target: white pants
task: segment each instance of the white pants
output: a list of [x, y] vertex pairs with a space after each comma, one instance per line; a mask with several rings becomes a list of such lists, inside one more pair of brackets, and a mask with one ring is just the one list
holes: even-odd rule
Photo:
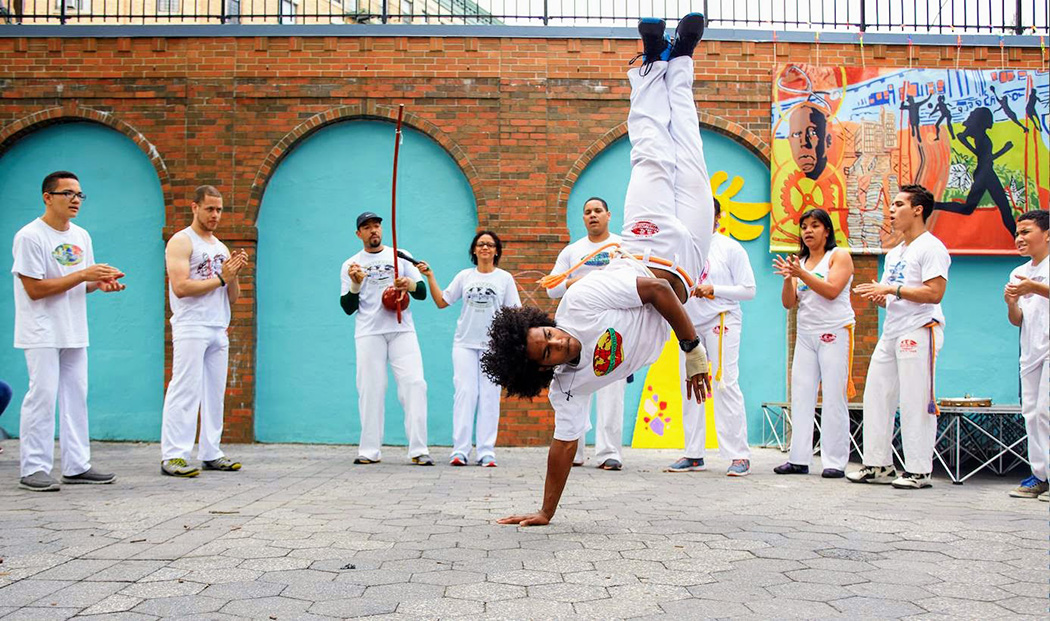
[[[595, 442], [595, 459], [599, 465], [609, 459], [614, 459], [622, 463], [621, 447], [623, 442], [622, 435], [624, 412], [624, 393], [626, 386], [626, 380], [618, 380], [607, 385], [596, 391], [587, 406], [588, 418], [590, 410], [590, 402], [596, 401], [597, 406]], [[581, 436], [573, 462], [582, 463], [585, 459], [585, 440]]]
[[484, 350], [453, 345], [452, 352], [454, 392], [453, 413], [453, 445], [452, 454], [460, 453], [469, 459], [474, 433], [475, 411], [477, 419], [476, 442], [476, 459], [495, 456], [494, 446], [496, 442], [500, 412], [501, 389], [488, 378], [481, 370], [480, 360]]
[[1044, 482], [1048, 477], [1048, 462], [1050, 462], [1050, 360], [1044, 360], [1041, 366], [1021, 376], [1021, 404], [1026, 426], [1029, 458], [1033, 475]]
[[[693, 90], [693, 61], [684, 55], [669, 62], [655, 61], [644, 76], [638, 68], [627, 72], [632, 88], [628, 127], [631, 144], [631, 175], [625, 199], [622, 237], [624, 250], [633, 254], [650, 255], [672, 261], [686, 271], [695, 284], [700, 277], [711, 241], [714, 213], [710, 182], [703, 154]], [[654, 265], [667, 271], [668, 266]]]
[[408, 441], [408, 458], [428, 454], [427, 441], [427, 386], [424, 379], [421, 354], [415, 331], [356, 337], [356, 383], [359, 396], [359, 412], [361, 423], [361, 435], [359, 445], [359, 456], [372, 460], [380, 460], [384, 427], [387, 374], [386, 367], [388, 360], [396, 382], [398, 398], [404, 412], [405, 431]]
[[78, 475], [90, 469], [90, 454], [87, 400], [88, 373], [86, 348], [59, 349], [55, 348], [33, 348], [24, 350], [28, 369], [29, 387], [22, 404], [20, 420], [20, 472], [23, 477], [39, 472], [50, 474], [53, 467], [55, 430], [55, 408], [57, 399], [59, 414], [62, 475], [67, 476]]
[[[719, 344], [720, 321], [718, 317], [709, 322], [696, 326], [697, 333], [701, 338], [710, 362], [713, 388], [713, 403], [720, 457], [727, 459], [750, 459], [751, 454], [748, 443], [746, 413], [742, 394], [738, 380], [739, 370], [738, 366], [741, 331], [740, 319], [726, 313], [721, 348]], [[683, 429], [685, 437], [685, 456], [691, 458], [704, 458], [706, 454], [706, 416], [702, 405], [683, 396]], [[680, 376], [685, 377], [685, 355], [680, 352]], [[720, 363], [722, 367], [722, 378], [720, 386], [713, 381]]]
[[815, 411], [819, 386], [823, 396], [821, 419], [821, 454], [823, 467], [844, 471], [849, 457], [850, 438], [847, 390], [849, 365], [849, 330], [845, 327], [823, 333], [797, 334], [791, 372], [791, 450], [788, 461], [799, 466], [809, 466], [812, 460]]
[[229, 346], [226, 328], [202, 326], [174, 326], [173, 333], [172, 377], [165, 396], [161, 437], [162, 460], [177, 458], [189, 460], [196, 436], [199, 411], [200, 425], [199, 444], [197, 458], [203, 461], [212, 461], [224, 455], [220, 447], [224, 415], [224, 400], [227, 378]]
[[[930, 357], [930, 328], [920, 328], [894, 338], [881, 337], [872, 355], [868, 371], [863, 401], [863, 463], [867, 466], [893, 466], [892, 446], [895, 415], [899, 403], [905, 471], [914, 474], [928, 474], [932, 472], [934, 446], [937, 432], [937, 416], [928, 412], [932, 383]], [[943, 345], [943, 327], [932, 327], [938, 353]]]

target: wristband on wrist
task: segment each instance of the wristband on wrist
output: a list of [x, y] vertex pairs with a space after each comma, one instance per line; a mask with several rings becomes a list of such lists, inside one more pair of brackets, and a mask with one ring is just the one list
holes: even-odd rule
[[895, 294], [896, 299], [900, 300], [902, 299], [901, 292], [902, 285], [898, 285]]
[[223, 278], [221, 274], [222, 273], [216, 272], [216, 277], [219, 279], [221, 288], [226, 286], [226, 282]]
[[698, 336], [691, 340], [683, 339], [679, 339], [679, 344], [682, 351], [686, 353], [690, 352], [700, 345], [700, 340], [699, 336]]

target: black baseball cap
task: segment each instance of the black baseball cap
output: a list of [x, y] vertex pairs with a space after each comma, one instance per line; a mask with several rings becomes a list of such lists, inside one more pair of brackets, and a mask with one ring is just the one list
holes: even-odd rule
[[382, 217], [371, 211], [367, 211], [362, 213], [358, 216], [356, 221], [357, 229], [359, 229], [366, 223], [371, 220], [383, 221]]

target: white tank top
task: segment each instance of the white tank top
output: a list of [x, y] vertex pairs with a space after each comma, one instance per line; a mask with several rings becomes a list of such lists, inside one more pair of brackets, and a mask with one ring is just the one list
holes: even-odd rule
[[[855, 315], [850, 302], [850, 292], [853, 278], [852, 276], [835, 299], [830, 300], [812, 290], [799, 279], [797, 283], [798, 310], [797, 315], [797, 333], [810, 334], [840, 329], [855, 322]], [[827, 280], [830, 270], [830, 260], [833, 253], [846, 250], [836, 247], [826, 253], [814, 268], [810, 272], [822, 280]]]
[[[204, 326], [225, 328], [229, 326], [231, 314], [229, 300], [226, 287], [221, 287], [199, 296], [178, 298], [169, 284], [169, 301], [172, 312], [171, 322], [172, 326]], [[194, 280], [206, 280], [214, 277], [221, 271], [223, 263], [230, 257], [229, 252], [225, 245], [217, 239], [210, 243], [205, 241], [189, 227], [175, 235], [186, 235], [192, 243], [192, 249], [189, 261], [189, 279]]]

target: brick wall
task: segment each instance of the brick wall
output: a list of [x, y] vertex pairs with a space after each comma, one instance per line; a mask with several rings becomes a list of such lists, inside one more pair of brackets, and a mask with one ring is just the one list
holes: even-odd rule
[[[3, 95], [0, 99], [0, 154], [24, 133], [64, 120], [93, 120], [129, 135], [155, 163], [164, 194], [168, 235], [189, 223], [189, 193], [202, 182], [223, 188], [229, 213], [219, 234], [233, 248], [246, 248], [254, 260], [256, 215], [268, 178], [295, 141], [332, 122], [355, 117], [392, 118], [399, 102], [407, 104], [407, 122], [443, 145], [462, 168], [476, 196], [480, 226], [499, 230], [509, 244], [506, 269], [547, 271], [568, 238], [563, 216], [571, 185], [590, 160], [606, 145], [624, 134], [629, 90], [623, 71], [641, 45], [632, 40], [399, 37], [246, 37], [232, 38], [0, 38]], [[859, 46], [712, 41], [698, 49], [696, 94], [703, 124], [734, 138], [768, 162], [770, 72], [776, 62], [801, 62], [844, 65], [975, 67], [1001, 64], [1000, 49], [867, 45], [862, 59]], [[249, 269], [231, 330], [231, 364], [242, 370], [231, 376], [227, 394], [227, 440], [253, 440], [255, 275]], [[545, 400], [505, 402], [499, 441], [511, 445], [547, 443], [554, 422]], [[855, 375], [860, 383], [877, 336], [877, 314], [863, 302], [860, 307]], [[1041, 65], [1040, 49], [1009, 48], [1004, 52], [1008, 66], [1036, 68]], [[858, 281], [874, 277], [877, 263], [874, 257], [856, 257]], [[166, 368], [170, 377], [170, 330]]]

